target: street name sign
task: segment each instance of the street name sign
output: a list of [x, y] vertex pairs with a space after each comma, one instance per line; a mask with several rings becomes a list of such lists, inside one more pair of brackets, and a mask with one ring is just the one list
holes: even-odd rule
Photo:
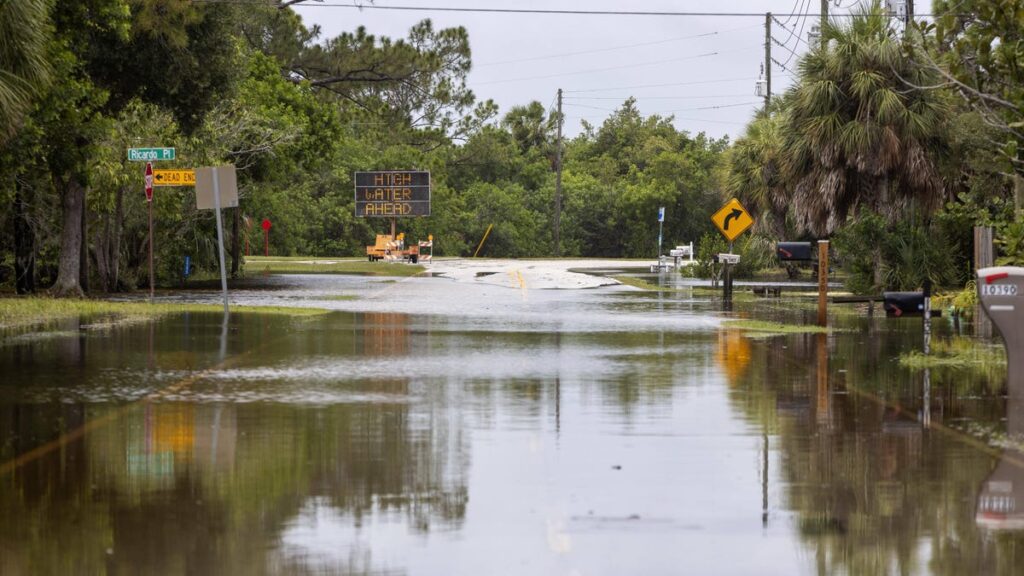
[[754, 220], [738, 200], [734, 198], [728, 202], [718, 211], [711, 218], [713, 222], [727, 240], [731, 242], [737, 237], [753, 225]]
[[195, 170], [153, 170], [153, 185], [158, 187], [163, 186], [195, 186]]
[[169, 161], [175, 159], [175, 148], [128, 148], [128, 161]]
[[355, 192], [356, 217], [381, 217], [430, 216], [431, 202], [431, 184], [429, 171], [370, 171], [354, 173]]

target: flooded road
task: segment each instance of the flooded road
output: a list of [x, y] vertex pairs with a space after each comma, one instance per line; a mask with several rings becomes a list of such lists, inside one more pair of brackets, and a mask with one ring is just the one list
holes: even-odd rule
[[[328, 307], [336, 311], [306, 319], [233, 313], [225, 329], [220, 314], [182, 314], [157, 322], [91, 332], [67, 324], [31, 337], [4, 334], [0, 355], [0, 574], [681, 574], [1016, 574], [1024, 563], [1024, 517], [1015, 497], [1024, 487], [1024, 454], [1013, 432], [1024, 430], [1024, 416], [1003, 397], [1004, 370], [915, 372], [898, 366], [897, 356], [920, 345], [920, 321], [837, 315], [835, 334], [751, 338], [724, 325], [718, 303], [683, 292], [650, 293], [612, 285], [582, 290], [534, 290], [512, 275], [508, 286], [437, 278], [389, 280], [333, 276], [268, 277], [265, 289], [235, 292], [235, 303]], [[739, 302], [731, 315], [801, 321], [813, 308]], [[943, 319], [935, 338], [950, 339], [952, 327]]]

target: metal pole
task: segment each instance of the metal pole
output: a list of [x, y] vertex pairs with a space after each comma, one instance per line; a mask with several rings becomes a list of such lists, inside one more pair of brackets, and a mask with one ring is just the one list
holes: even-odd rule
[[765, 14], [765, 82], [767, 90], [765, 92], [765, 114], [768, 114], [768, 107], [771, 103], [771, 11]]
[[229, 313], [225, 263], [223, 239], [223, 227], [221, 213], [221, 202], [219, 186], [218, 168], [213, 166], [212, 171], [216, 221], [218, 244], [218, 251], [225, 316]]
[[265, 229], [264, 231], [265, 235], [265, 256], [269, 256], [269, 229]]
[[923, 352], [926, 356], [930, 354], [931, 328], [931, 280], [926, 278], [924, 282], [923, 291]]
[[149, 245], [149, 277], [150, 299], [151, 301], [154, 297], [154, 257], [153, 242], [154, 238], [153, 229], [153, 202], [151, 199], [148, 203]]
[[556, 160], [555, 210], [554, 229], [554, 250], [556, 258], [561, 256], [560, 232], [561, 202], [562, 188], [562, 130], [563, 126], [562, 103], [562, 89], [559, 88], [557, 94], [557, 112], [558, 116], [557, 127]]
[[657, 257], [659, 265], [659, 272], [661, 271], [662, 255], [663, 226], [663, 220], [659, 220], [659, 225], [658, 246]]
[[818, 288], [818, 325], [825, 328], [828, 324], [827, 319], [827, 301], [828, 281], [829, 253], [829, 240], [818, 240], [819, 251]]

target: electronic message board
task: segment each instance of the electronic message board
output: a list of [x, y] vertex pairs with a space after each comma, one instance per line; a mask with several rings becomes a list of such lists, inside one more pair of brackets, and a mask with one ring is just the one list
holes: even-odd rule
[[374, 171], [372, 172], [354, 172], [356, 213], [356, 217], [396, 217], [429, 216], [431, 195], [429, 171]]

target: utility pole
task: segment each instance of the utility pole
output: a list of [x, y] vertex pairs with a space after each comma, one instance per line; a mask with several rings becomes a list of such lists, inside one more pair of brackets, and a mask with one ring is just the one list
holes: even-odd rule
[[556, 175], [555, 198], [554, 241], [554, 251], [556, 257], [560, 257], [560, 228], [561, 206], [562, 182], [562, 129], [563, 125], [562, 106], [562, 89], [559, 88], [557, 94], [557, 132], [556, 155]]
[[820, 16], [819, 47], [824, 40], [825, 35], [825, 31], [828, 21], [828, 8], [829, 0], [821, 0]]
[[906, 19], [905, 23], [908, 28], [913, 22], [914, 20], [914, 0], [906, 0]]
[[771, 12], [765, 12], [765, 82], [767, 90], [765, 92], [765, 114], [768, 114], [768, 105], [771, 104]]

